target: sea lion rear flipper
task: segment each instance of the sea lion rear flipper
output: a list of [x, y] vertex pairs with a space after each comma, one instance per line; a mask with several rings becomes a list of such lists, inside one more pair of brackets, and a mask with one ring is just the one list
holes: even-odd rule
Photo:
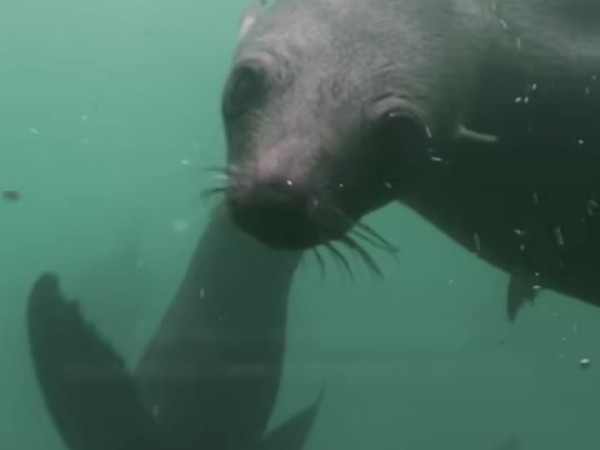
[[158, 425], [140, 404], [133, 379], [128, 372], [124, 362], [110, 345], [100, 337], [93, 327], [84, 321], [77, 303], [65, 300], [61, 295], [58, 279], [54, 274], [47, 273], [41, 276], [35, 283], [30, 293], [27, 314], [29, 339], [34, 368], [49, 412], [63, 439], [72, 450], [110, 449], [115, 450], [157, 450], [161, 448]]
[[318, 398], [312, 405], [290, 419], [269, 433], [264, 439], [258, 448], [261, 450], [302, 450], [306, 442], [308, 436], [314, 424], [315, 419], [323, 397], [323, 392], [321, 392]]

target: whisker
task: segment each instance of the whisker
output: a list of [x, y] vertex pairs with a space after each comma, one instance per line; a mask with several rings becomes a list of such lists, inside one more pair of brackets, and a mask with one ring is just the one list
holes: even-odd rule
[[[350, 226], [351, 233], [374, 246], [389, 253], [398, 263], [397, 254], [400, 250], [384, 238], [382, 236], [369, 226], [363, 223], [352, 221], [339, 207], [333, 206], [328, 206], [328, 209], [336, 214]], [[367, 264], [377, 266], [369, 254], [353, 240], [351, 241], [357, 248], [352, 247], [347, 241], [345, 244], [360, 254]], [[371, 263], [368, 263], [364, 256], [367, 256]], [[379, 267], [376, 272], [380, 273]]]
[[396, 248], [385, 245], [374, 239], [370, 236], [356, 229], [352, 229], [349, 234], [353, 235], [362, 240], [373, 246], [390, 254], [395, 258], [397, 258], [396, 254], [398, 251]]
[[212, 166], [210, 167], [204, 168], [203, 171], [211, 173], [228, 174], [229, 171], [228, 171], [227, 167], [216, 166]]
[[233, 175], [239, 174], [241, 171], [236, 165], [230, 164], [232, 165], [222, 166], [211, 166], [204, 169], [205, 172], [214, 173], [216, 173], [229, 177]]
[[361, 222], [356, 222], [355, 226], [369, 235], [375, 239], [386, 249], [394, 253], [399, 253], [400, 249], [395, 245], [390, 242], [382, 236], [370, 226], [366, 224]]
[[224, 187], [217, 187], [215, 188], [210, 188], [203, 191], [202, 191], [201, 195], [204, 200], [208, 200], [213, 197], [215, 196], [224, 194], [226, 192], [226, 188]]
[[373, 274], [382, 277], [382, 272], [373, 258], [357, 243], [349, 236], [346, 236], [339, 240], [352, 250], [356, 252], [363, 260], [369, 268]]
[[350, 264], [346, 258], [332, 243], [328, 242], [328, 243], [324, 244], [325, 246], [332, 255], [334, 260], [339, 264], [340, 264], [344, 267], [345, 271], [349, 276], [351, 280], [354, 280], [354, 275], [351, 268]]

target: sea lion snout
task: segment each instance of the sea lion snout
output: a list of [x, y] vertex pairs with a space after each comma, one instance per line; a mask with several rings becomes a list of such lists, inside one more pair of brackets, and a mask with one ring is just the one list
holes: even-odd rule
[[344, 233], [347, 229], [340, 220], [333, 220], [324, 216], [319, 199], [316, 194], [308, 185], [294, 182], [293, 180], [275, 176], [265, 179], [255, 179], [243, 185], [233, 183], [228, 192], [228, 204], [234, 220], [240, 227], [265, 243], [275, 248], [296, 249], [309, 247], [324, 242]]

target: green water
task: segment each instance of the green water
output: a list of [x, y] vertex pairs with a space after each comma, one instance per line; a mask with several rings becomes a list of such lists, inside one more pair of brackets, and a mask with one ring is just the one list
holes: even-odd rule
[[[0, 203], [0, 448], [14, 450], [56, 450], [65, 449], [48, 416], [33, 373], [25, 332], [25, 301], [29, 287], [41, 270], [57, 270], [70, 297], [80, 298], [85, 314], [133, 365], [173, 295], [210, 211], [199, 193], [216, 182], [202, 169], [223, 163], [224, 147], [219, 115], [219, 94], [235, 42], [238, 21], [246, 0], [209, 1], [105, 0], [3, 1], [0, 16], [0, 190], [17, 189], [22, 195], [21, 201]], [[502, 443], [517, 437], [523, 450], [591, 450], [600, 448], [600, 380], [597, 375], [600, 311], [547, 291], [510, 326], [504, 317], [507, 276], [475, 258], [404, 207], [393, 205], [367, 220], [401, 248], [399, 262], [377, 253], [386, 276], [376, 281], [358, 263], [356, 281], [350, 281], [332, 265], [323, 279], [314, 259], [307, 258], [295, 282], [291, 303], [285, 376], [272, 424], [308, 405], [325, 382], [326, 396], [306, 450], [504, 450]], [[587, 356], [593, 366], [584, 372], [577, 362]]]

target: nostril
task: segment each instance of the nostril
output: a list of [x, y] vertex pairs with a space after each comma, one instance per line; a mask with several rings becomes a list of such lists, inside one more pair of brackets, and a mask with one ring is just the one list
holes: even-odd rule
[[310, 193], [300, 183], [296, 184], [286, 179], [271, 179], [267, 180], [255, 181], [251, 187], [247, 186], [244, 191], [230, 197], [230, 202], [235, 220], [244, 228], [254, 234], [263, 236], [271, 242], [278, 243], [308, 241], [310, 232], [313, 219], [310, 209]]
[[292, 208], [306, 208], [308, 205], [308, 194], [303, 189], [296, 185], [290, 180], [269, 180], [256, 186], [256, 193], [259, 203], [271, 204], [275, 207]]

